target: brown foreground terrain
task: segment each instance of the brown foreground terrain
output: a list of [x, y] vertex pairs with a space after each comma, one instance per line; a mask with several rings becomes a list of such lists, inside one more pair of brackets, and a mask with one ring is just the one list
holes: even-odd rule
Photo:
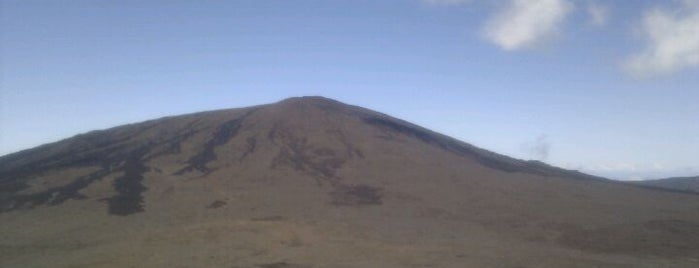
[[489, 152], [386, 115], [320, 97], [291, 98], [274, 104], [169, 117], [85, 134], [0, 158], [0, 267], [254, 267], [271, 268], [332, 267], [493, 267], [502, 268], [552, 267], [699, 267], [699, 195], [614, 182], [532, 161], [522, 161]]

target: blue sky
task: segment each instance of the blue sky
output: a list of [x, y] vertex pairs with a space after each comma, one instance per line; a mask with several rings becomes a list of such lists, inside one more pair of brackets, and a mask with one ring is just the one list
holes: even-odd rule
[[620, 179], [632, 179], [699, 174], [699, 0], [639, 1], [581, 0], [442, 0], [194, 1], [115, 1], [87, 0], [63, 1], [0, 0], [0, 156], [88, 131], [170, 115], [272, 102], [292, 96], [321, 95], [384, 112], [491, 150], [524, 159], [539, 159], [556, 165]]

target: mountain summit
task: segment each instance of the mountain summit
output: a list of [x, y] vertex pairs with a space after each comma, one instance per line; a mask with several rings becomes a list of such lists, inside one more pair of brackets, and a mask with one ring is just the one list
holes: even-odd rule
[[92, 132], [0, 157], [0, 266], [15, 267], [125, 267], [496, 267], [696, 267], [699, 263], [699, 195], [638, 187], [551, 166], [541, 162], [520, 160], [500, 155], [384, 114], [321, 97], [299, 97], [265, 105], [169, 117]]

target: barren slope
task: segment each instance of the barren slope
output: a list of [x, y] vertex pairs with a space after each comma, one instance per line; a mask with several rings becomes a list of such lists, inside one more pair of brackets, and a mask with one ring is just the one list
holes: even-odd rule
[[617, 183], [584, 174], [498, 155], [382, 114], [320, 97], [292, 98], [275, 104], [170, 117], [89, 133], [0, 158], [0, 267], [25, 267], [435, 267], [696, 267], [699, 263], [699, 196]]

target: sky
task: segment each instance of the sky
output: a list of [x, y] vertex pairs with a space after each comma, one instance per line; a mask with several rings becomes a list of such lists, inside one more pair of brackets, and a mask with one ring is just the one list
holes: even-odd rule
[[390, 114], [489, 150], [519, 158], [540, 160], [551, 164], [617, 179], [639, 179], [699, 175], [699, 0], [629, 1], [595, 0], [276, 0], [223, 1], [75, 0], [70, 1], [0, 0], [0, 156], [86, 132], [170, 115], [275, 102], [291, 96], [320, 95]]

